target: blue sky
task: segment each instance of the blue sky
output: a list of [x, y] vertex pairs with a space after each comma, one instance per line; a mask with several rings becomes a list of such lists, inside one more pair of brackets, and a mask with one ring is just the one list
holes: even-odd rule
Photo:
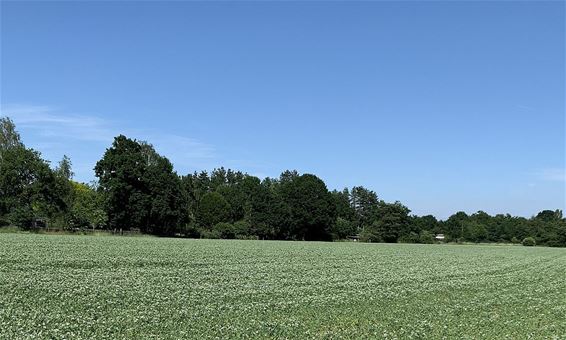
[[13, 117], [26, 144], [41, 151], [44, 157], [55, 162], [65, 154], [71, 156], [78, 181], [93, 180], [92, 167], [119, 132], [154, 144], [158, 151], [172, 160], [179, 174], [222, 166], [240, 169], [257, 176], [276, 176], [286, 168], [319, 175], [331, 189], [364, 184], [386, 201], [400, 200], [417, 214], [434, 214], [442, 219], [459, 210], [530, 216], [543, 209], [563, 209], [565, 205], [565, 2], [207, 2], [1, 2], [1, 113]]

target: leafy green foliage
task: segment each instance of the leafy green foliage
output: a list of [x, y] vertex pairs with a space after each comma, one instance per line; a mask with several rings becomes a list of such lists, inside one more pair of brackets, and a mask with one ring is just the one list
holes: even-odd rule
[[243, 220], [241, 220], [234, 223], [233, 226], [235, 237], [239, 239], [243, 239], [254, 238], [250, 236], [254, 235], [250, 232], [250, 225], [247, 221]]
[[0, 215], [5, 215], [7, 220], [13, 224], [25, 228], [32, 228], [37, 218], [47, 219], [66, 209], [64, 198], [66, 193], [54, 173], [36, 151], [28, 149], [22, 146], [16, 146], [4, 150], [0, 164]]
[[323, 181], [313, 175], [305, 174], [300, 176], [294, 176], [288, 180], [282, 179], [282, 183], [279, 191], [283, 201], [287, 206], [290, 212], [290, 226], [292, 237], [296, 239], [309, 240], [327, 240], [331, 239], [330, 231], [336, 217], [336, 209], [331, 195]]
[[336, 240], [339, 239], [345, 239], [350, 236], [353, 236], [357, 234], [357, 229], [354, 223], [346, 219], [341, 217], [337, 217], [336, 221], [333, 226], [332, 231], [332, 238]]
[[74, 174], [72, 170], [72, 163], [69, 157], [65, 155], [64, 155], [62, 160], [59, 163], [56, 169], [55, 170], [56, 174], [63, 178], [67, 180], [71, 180], [73, 178]]
[[159, 155], [150, 144], [129, 139], [122, 135], [115, 138], [111, 148], [107, 149], [102, 159], [96, 164], [95, 171], [96, 175], [99, 179], [99, 188], [105, 196], [105, 210], [108, 216], [109, 228], [139, 228], [143, 231], [158, 234], [173, 234], [187, 218], [187, 201], [186, 194], [182, 189], [181, 181], [174, 171], [172, 166], [168, 159]]
[[213, 227], [213, 230], [217, 232], [222, 239], [232, 239], [236, 238], [236, 234], [235, 229], [233, 224], [224, 222], [220, 222]]
[[24, 146], [21, 141], [19, 133], [16, 130], [15, 124], [13, 122], [9, 117], [0, 117], [0, 161], [2, 161], [3, 155], [6, 150]]
[[377, 232], [385, 242], [396, 242], [401, 236], [409, 233], [409, 214], [410, 210], [399, 202], [396, 202], [392, 204], [381, 204], [379, 208], [379, 217], [375, 225]]
[[384, 242], [383, 238], [379, 232], [378, 226], [378, 222], [376, 221], [373, 225], [365, 227], [361, 232], [360, 235], [360, 241], [365, 242], [375, 243], [379, 243]]
[[73, 227], [84, 228], [104, 228], [107, 222], [107, 216], [103, 208], [103, 195], [92, 187], [82, 183], [72, 182], [72, 203], [70, 211], [71, 220], [69, 224]]
[[350, 204], [354, 211], [354, 220], [360, 229], [373, 225], [378, 216], [378, 211], [380, 202], [376, 193], [361, 186], [357, 186], [352, 188], [350, 196]]
[[426, 244], [430, 244], [434, 243], [434, 235], [430, 232], [426, 230], [422, 230], [419, 236], [419, 243]]
[[417, 232], [423, 231], [427, 231], [431, 233], [442, 233], [440, 225], [438, 221], [434, 216], [430, 215], [426, 215], [424, 216], [411, 216], [411, 220], [410, 222], [411, 226], [411, 230]]
[[211, 228], [215, 225], [221, 222], [225, 221], [229, 219], [230, 209], [230, 205], [219, 192], [209, 192], [204, 195], [199, 205], [197, 212], [197, 223], [202, 226], [207, 228]]

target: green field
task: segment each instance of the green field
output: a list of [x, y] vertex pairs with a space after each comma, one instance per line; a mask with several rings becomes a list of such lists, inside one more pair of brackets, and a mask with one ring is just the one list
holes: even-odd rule
[[24, 234], [0, 234], [0, 338], [64, 338], [75, 339], [110, 338], [383, 338], [566, 338], [566, 249], [513, 246], [468, 246], [254, 241], [202, 240], [126, 237], [62, 236]]

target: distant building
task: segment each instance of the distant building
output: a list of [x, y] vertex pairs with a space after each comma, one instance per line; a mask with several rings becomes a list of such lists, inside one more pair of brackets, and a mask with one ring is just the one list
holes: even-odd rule
[[445, 238], [444, 234], [436, 234], [435, 239], [435, 240], [442, 241], [445, 239]]
[[355, 242], [359, 241], [360, 237], [360, 236], [358, 233], [357, 235], [353, 235], [347, 236], [348, 239], [353, 241]]

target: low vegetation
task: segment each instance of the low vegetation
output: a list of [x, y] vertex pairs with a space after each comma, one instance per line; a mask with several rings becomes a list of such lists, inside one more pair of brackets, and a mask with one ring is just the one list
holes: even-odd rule
[[42, 338], [73, 339], [226, 338], [451, 338], [516, 339], [535, 338], [560, 339], [566, 337], [566, 280], [566, 251], [560, 248], [475, 245], [471, 246], [300, 242], [219, 240], [197, 240], [173, 238], [81, 237], [26, 234], [0, 234], [0, 338], [11, 339]]

